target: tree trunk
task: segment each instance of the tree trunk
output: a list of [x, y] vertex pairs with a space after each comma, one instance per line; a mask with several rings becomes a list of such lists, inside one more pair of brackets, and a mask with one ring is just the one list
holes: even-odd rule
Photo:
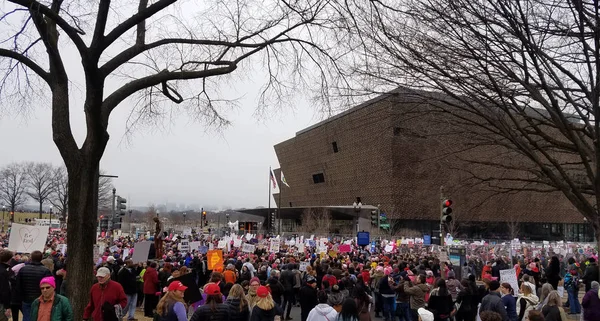
[[68, 168], [68, 178], [69, 190], [68, 203], [69, 213], [67, 241], [68, 259], [68, 293], [72, 304], [75, 320], [82, 320], [84, 309], [89, 300], [89, 292], [94, 280], [93, 267], [94, 269], [93, 252], [96, 237], [97, 213], [97, 182], [99, 163], [88, 159], [84, 159], [78, 162], [78, 168]]
[[42, 212], [43, 214], [43, 204], [41, 200], [39, 203], [39, 219], [42, 219], [43, 217]]

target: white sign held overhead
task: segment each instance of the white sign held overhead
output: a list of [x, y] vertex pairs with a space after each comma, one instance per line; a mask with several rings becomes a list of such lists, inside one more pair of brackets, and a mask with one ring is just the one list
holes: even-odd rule
[[179, 244], [179, 250], [183, 252], [189, 252], [190, 250], [189, 241], [187, 240], [183, 240], [183, 238]]
[[303, 262], [305, 261], [301, 262], [300, 263], [299, 270], [302, 271], [306, 271], [306, 267], [309, 266], [309, 262]]
[[236, 239], [238, 238], [234, 239], [233, 247], [234, 245], [234, 247], [238, 247], [239, 249], [240, 245], [241, 247], [242, 241], [241, 239]]
[[34, 226], [24, 225], [16, 223], [12, 223], [11, 231], [9, 241], [8, 249], [14, 252], [25, 253], [30, 253], [34, 251], [43, 251], [48, 237], [49, 226]]
[[255, 252], [255, 247], [254, 245], [245, 243], [242, 247], [242, 251], [246, 253], [251, 253]]
[[222, 240], [218, 242], [217, 247], [219, 249], [223, 249], [227, 247], [227, 242], [223, 240]]
[[511, 286], [515, 291], [514, 295], [516, 296], [519, 288], [515, 269], [513, 268], [514, 269], [510, 269], [500, 270], [500, 281], [503, 283], [509, 283]]
[[190, 227], [186, 228], [184, 228], [182, 234], [184, 236], [191, 236], [192, 234], [192, 228]]
[[148, 241], [143, 241], [145, 242], [141, 242], [135, 243], [134, 248], [134, 252], [132, 258], [133, 263], [142, 263], [147, 261], [151, 245], [154, 242]]
[[279, 240], [271, 240], [270, 245], [270, 251], [271, 253], [275, 253], [279, 252], [280, 248], [280, 245]]

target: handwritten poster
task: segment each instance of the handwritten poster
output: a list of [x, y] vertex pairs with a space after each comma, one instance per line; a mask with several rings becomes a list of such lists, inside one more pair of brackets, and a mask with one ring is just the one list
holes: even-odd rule
[[255, 250], [255, 246], [251, 244], [246, 244], [248, 243], [244, 244], [243, 244], [242, 248], [242, 252], [249, 253], [253, 253]]
[[280, 244], [279, 240], [275, 239], [276, 240], [271, 240], [270, 245], [270, 251], [271, 253], [275, 253], [279, 252], [280, 248]]
[[509, 283], [511, 286], [515, 291], [515, 295], [517, 295], [518, 289], [519, 289], [515, 268], [511, 269], [500, 270], [500, 281], [504, 283]]
[[207, 254], [207, 261], [208, 269], [211, 270], [215, 270], [223, 267], [223, 254], [222, 250], [209, 250]]
[[43, 251], [48, 237], [49, 226], [32, 226], [13, 223], [11, 229], [8, 249], [15, 252], [24, 253], [30, 253], [34, 251]]
[[304, 262], [300, 262], [299, 269], [301, 271], [306, 271], [306, 267], [309, 266], [309, 262], [302, 261]]

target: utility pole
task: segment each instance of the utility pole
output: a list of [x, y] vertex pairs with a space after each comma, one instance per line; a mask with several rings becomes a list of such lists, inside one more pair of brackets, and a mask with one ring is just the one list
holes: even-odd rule
[[445, 200], [444, 193], [444, 187], [442, 186], [440, 186], [440, 203], [439, 201], [440, 207], [440, 232], [440, 246], [444, 246], [443, 227], [443, 201]]
[[113, 188], [112, 191], [112, 203], [111, 218], [109, 221], [108, 226], [108, 230], [109, 232], [110, 230], [112, 235], [112, 230], [113, 224], [115, 218], [116, 212], [115, 213], [116, 192], [116, 188]]

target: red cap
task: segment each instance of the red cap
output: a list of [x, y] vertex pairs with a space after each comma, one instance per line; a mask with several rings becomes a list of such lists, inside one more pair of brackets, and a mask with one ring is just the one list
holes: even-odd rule
[[174, 291], [178, 290], [180, 291], [184, 291], [188, 288], [187, 287], [183, 285], [180, 281], [173, 281], [168, 287], [168, 291]]
[[270, 293], [268, 288], [265, 286], [260, 286], [256, 291], [257, 296], [262, 298], [266, 298], [269, 294]]
[[215, 283], [210, 283], [205, 287], [204, 292], [205, 293], [208, 295], [216, 295], [221, 294], [219, 285]]

